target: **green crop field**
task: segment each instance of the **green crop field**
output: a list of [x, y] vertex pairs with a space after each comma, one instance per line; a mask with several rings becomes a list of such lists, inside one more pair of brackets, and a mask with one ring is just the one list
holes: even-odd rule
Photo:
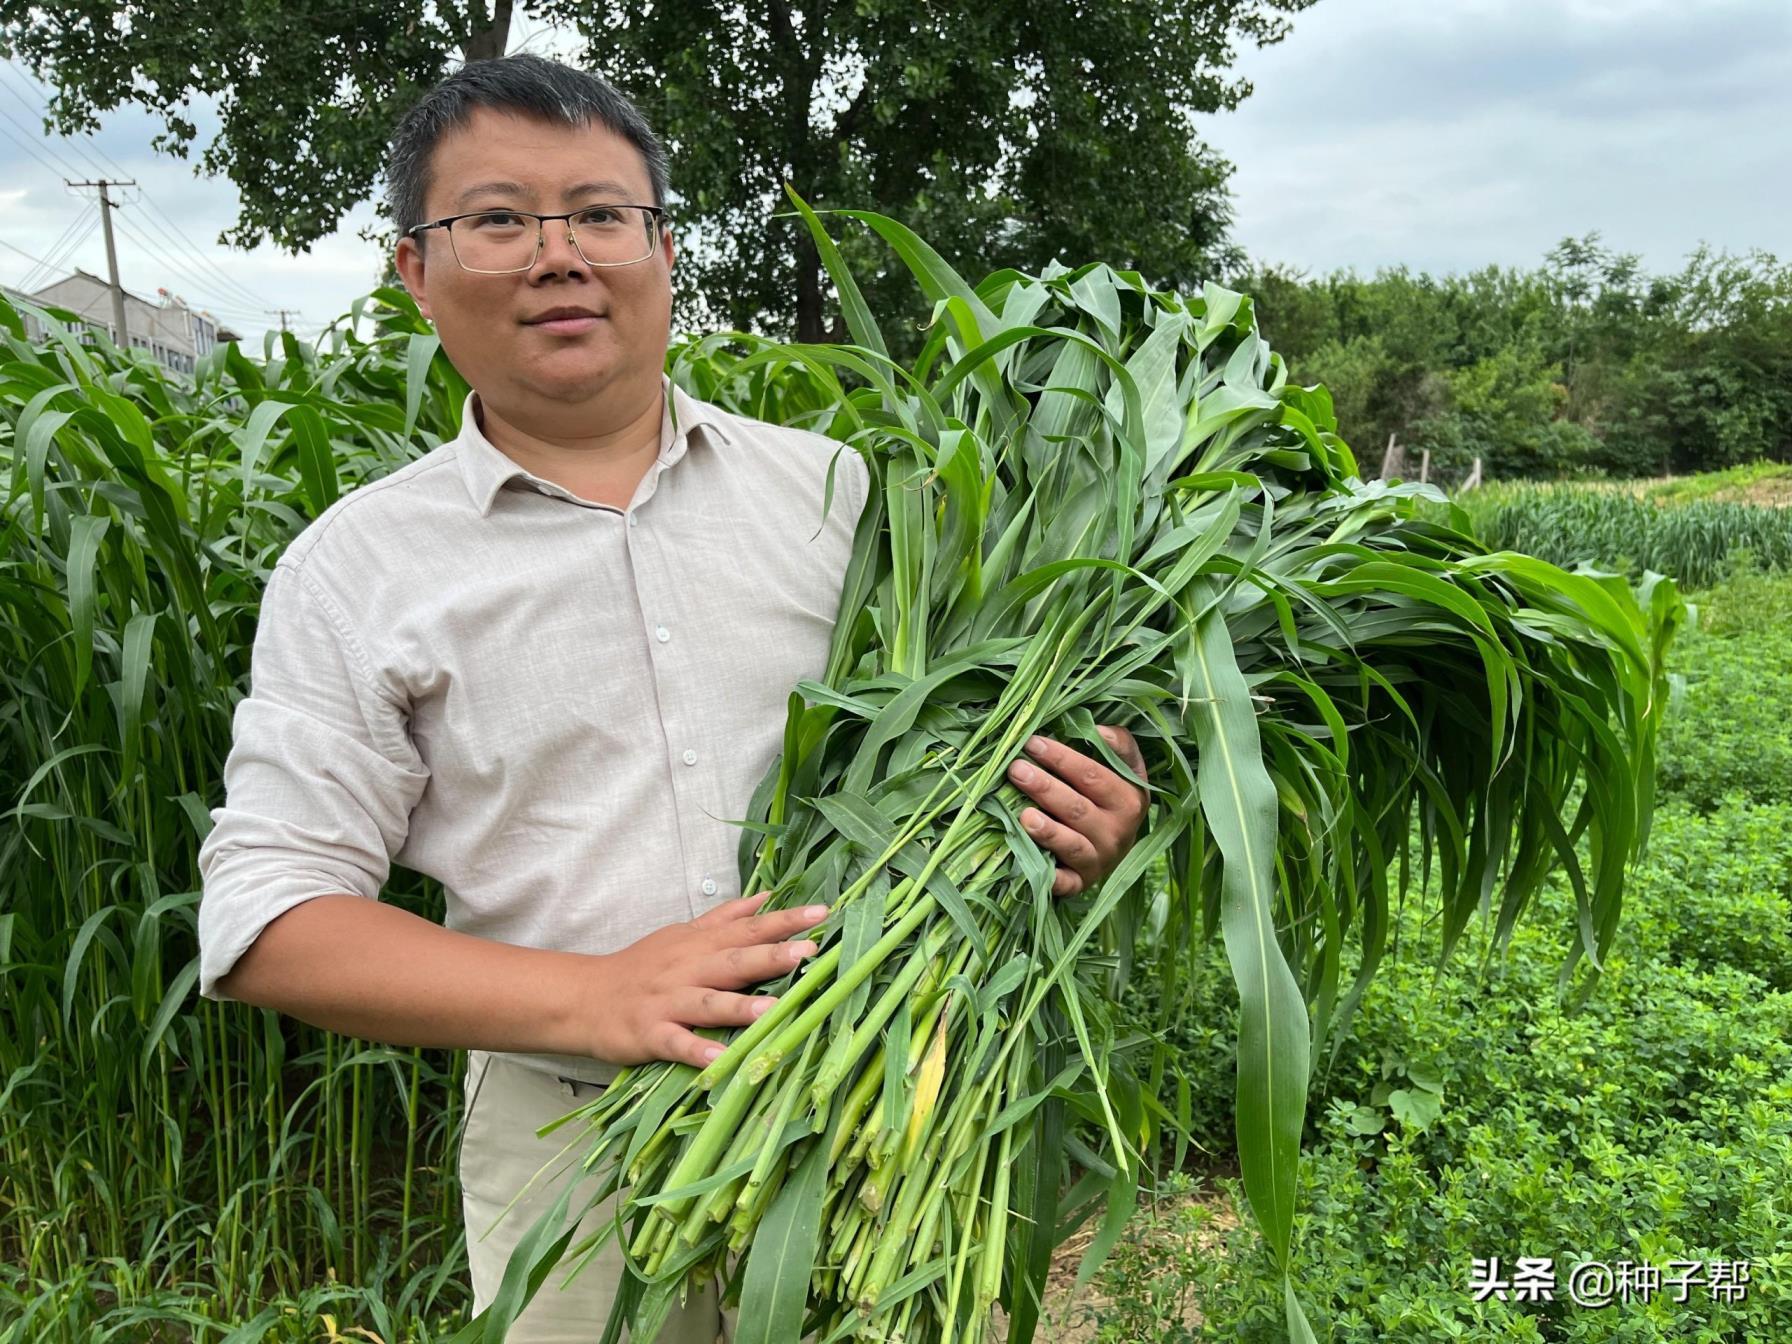
[[[1751, 553], [1781, 525], [1756, 508], [1725, 528], [1675, 519], [1680, 509], [1749, 507], [1713, 496], [1752, 482], [1785, 480], [1784, 466], [1685, 478], [1647, 504], [1622, 496], [1622, 518], [1657, 509], [1649, 560], [1669, 573], [1724, 576], [1689, 595], [1699, 614], [1669, 659], [1678, 683], [1657, 766], [1661, 803], [1601, 988], [1579, 1016], [1558, 1010], [1553, 969], [1564, 951], [1559, 922], [1574, 900], [1561, 878], [1502, 959], [1435, 973], [1435, 931], [1410, 911], [1398, 921], [1396, 966], [1366, 994], [1352, 1038], [1310, 1099], [1307, 1262], [1335, 1340], [1770, 1341], [1792, 1332], [1792, 832], [1792, 573], [1764, 573], [1749, 553], [1725, 551], [1725, 531]], [[1099, 1276], [1095, 1295], [1056, 1304], [1071, 1338], [1095, 1341], [1282, 1340], [1278, 1273], [1248, 1219], [1228, 1147], [1229, 1115], [1213, 1106], [1202, 1114], [1209, 1154], [1199, 1174], [1172, 1174]], [[1707, 1280], [1594, 1308], [1569, 1301], [1565, 1278], [1570, 1261], [1683, 1266], [1674, 1272]], [[1204, 996], [1176, 1041], [1190, 1067], [1218, 1082], [1228, 1070], [1235, 1017], [1213, 954], [1202, 954]], [[1469, 1286], [1474, 1258], [1553, 1257], [1561, 1279], [1553, 1302], [1475, 1301]], [[1596, 527], [1578, 535], [1562, 524], [1551, 559], [1634, 566], [1636, 530]], [[1521, 486], [1509, 493], [1514, 511], [1599, 518], [1610, 493], [1582, 486]], [[1746, 1288], [1709, 1283], [1718, 1262], [1748, 1262]]]
[[1750, 468], [1657, 482], [1506, 484], [1460, 494], [1455, 501], [1467, 511], [1484, 539], [1571, 567], [1581, 559], [1633, 574], [1652, 569], [1673, 575], [1687, 587], [1705, 587], [1722, 579], [1740, 562], [1774, 572], [1792, 571], [1791, 470], [1780, 464], [1761, 464]]
[[[145, 359], [66, 342], [36, 349], [0, 301], [0, 604], [6, 640], [0, 709], [0, 1344], [438, 1341], [465, 1322], [470, 1304], [455, 1171], [462, 1054], [342, 1039], [268, 1012], [196, 999], [196, 852], [216, 803], [235, 699], [244, 691], [261, 584], [286, 542], [341, 494], [390, 472], [453, 433], [466, 388], [403, 293], [383, 290], [360, 308], [370, 334], [339, 327], [318, 346], [275, 337], [264, 360], [229, 345], [180, 380]], [[1295, 1272], [1321, 1338], [1643, 1341], [1792, 1339], [1792, 822], [1792, 544], [1764, 509], [1729, 499], [1561, 505], [1542, 491], [1511, 503], [1476, 501], [1476, 526], [1555, 560], [1670, 573], [1692, 589], [1699, 622], [1674, 648], [1678, 700], [1662, 737], [1655, 825], [1600, 985], [1578, 1014], [1557, 1007], [1556, 984], [1577, 902], [1566, 878], [1553, 879], [1505, 952], [1484, 964], [1471, 946], [1438, 975], [1434, 897], [1399, 911], [1381, 973], [1309, 1098]], [[1282, 1273], [1245, 1215], [1232, 1120], [1238, 996], [1219, 941], [1172, 951], [1183, 1001], [1169, 1042], [1186, 1076], [1193, 1147], [1144, 1202], [1094, 1283], [1048, 1301], [1065, 1341], [1280, 1340]], [[1583, 1308], [1568, 1301], [1475, 1301], [1473, 1259], [1748, 1264], [1747, 1290]], [[440, 920], [443, 893], [426, 879], [395, 867], [385, 898]], [[1158, 1020], [1160, 983], [1140, 978], [1126, 1003], [1140, 1030]]]

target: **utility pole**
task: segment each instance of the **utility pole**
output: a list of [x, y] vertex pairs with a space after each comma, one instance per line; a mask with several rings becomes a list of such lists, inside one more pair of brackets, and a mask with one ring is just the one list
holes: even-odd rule
[[123, 291], [119, 274], [111, 215], [113, 204], [107, 193], [109, 187], [125, 187], [138, 185], [133, 181], [124, 182], [101, 179], [96, 181], [68, 182], [65, 178], [66, 185], [77, 188], [98, 187], [104, 238], [108, 264], [112, 307], [116, 334], [115, 342], [120, 349], [129, 349], [129, 340]]
[[264, 312], [279, 315], [282, 333], [288, 332], [287, 316], [299, 316], [299, 310], [289, 310], [282, 308], [274, 310], [264, 310]]

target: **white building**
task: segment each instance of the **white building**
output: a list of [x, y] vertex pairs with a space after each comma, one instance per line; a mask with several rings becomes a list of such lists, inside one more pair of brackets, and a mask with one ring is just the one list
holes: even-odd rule
[[[198, 361], [219, 344], [219, 324], [209, 313], [189, 308], [185, 302], [165, 289], [159, 289], [160, 303], [152, 303], [125, 290], [124, 306], [130, 346], [148, 351], [159, 364], [172, 371], [192, 374]], [[87, 326], [106, 332], [116, 345], [124, 345], [115, 332], [110, 287], [106, 280], [77, 269], [73, 275], [32, 292], [27, 298], [38, 304], [68, 309], [79, 315]]]
[[[48, 337], [45, 324], [20, 305], [27, 303], [41, 307], [45, 301], [34, 295], [0, 284], [0, 294], [15, 307], [24, 323], [27, 340], [34, 344], [42, 344]], [[109, 331], [109, 323], [78, 319], [71, 322], [53, 322], [55, 328], [73, 333], [86, 345], [97, 344], [96, 333]]]

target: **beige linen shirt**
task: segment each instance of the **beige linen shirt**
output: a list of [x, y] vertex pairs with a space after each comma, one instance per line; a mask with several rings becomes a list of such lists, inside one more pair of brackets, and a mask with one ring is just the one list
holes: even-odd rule
[[[593, 954], [611, 952], [740, 894], [738, 820], [781, 748], [788, 696], [798, 679], [823, 675], [840, 592], [870, 477], [856, 452], [818, 433], [770, 425], [695, 399], [666, 380], [660, 451], [625, 511], [584, 499], [525, 470], [483, 436], [468, 397], [460, 433], [416, 461], [339, 499], [287, 546], [265, 588], [251, 659], [251, 693], [236, 704], [222, 805], [200, 850], [200, 994], [223, 1001], [216, 984], [275, 916], [315, 896], [345, 892], [376, 900], [395, 860], [444, 884], [447, 928], [508, 943]], [[606, 1083], [619, 1069], [589, 1058], [516, 1054], [517, 1061], [556, 1074]], [[824, 481], [837, 452], [832, 507], [823, 521]]]

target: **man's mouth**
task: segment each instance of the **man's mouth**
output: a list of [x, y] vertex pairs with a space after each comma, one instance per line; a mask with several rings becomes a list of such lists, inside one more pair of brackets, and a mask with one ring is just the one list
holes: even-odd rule
[[565, 335], [575, 335], [593, 329], [602, 318], [586, 310], [552, 310], [537, 319], [528, 320], [523, 323], [554, 334]]

